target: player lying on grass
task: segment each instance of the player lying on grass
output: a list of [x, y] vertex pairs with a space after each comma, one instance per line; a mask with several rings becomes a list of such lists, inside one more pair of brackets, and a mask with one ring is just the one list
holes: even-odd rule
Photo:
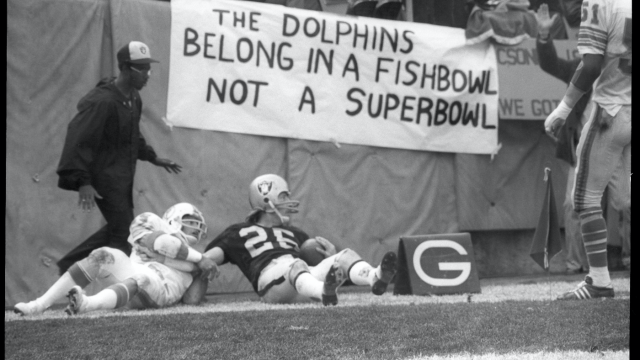
[[[249, 186], [249, 200], [252, 210], [245, 222], [229, 226], [207, 246], [205, 256], [212, 258], [219, 264], [230, 262], [238, 266], [250, 282], [262, 301], [270, 303], [294, 303], [312, 301], [322, 301], [323, 305], [335, 305], [338, 301], [336, 292], [339, 286], [348, 279], [357, 285], [370, 285], [373, 293], [377, 295], [383, 294], [396, 271], [396, 253], [390, 252], [385, 254], [380, 265], [376, 269], [362, 259], [357, 253], [348, 248], [336, 253], [335, 245], [320, 236], [312, 239], [302, 230], [289, 224], [289, 214], [296, 213], [299, 202], [291, 200], [287, 182], [279, 176], [270, 174], [257, 177]], [[305, 241], [314, 241], [323, 247], [317, 250], [326, 258], [315, 266], [310, 266], [301, 259], [300, 248]], [[206, 290], [207, 282], [199, 282], [199, 291], [202, 296]]]
[[[58, 300], [67, 295], [69, 303], [65, 311], [70, 315], [93, 311], [125, 307], [138, 309], [145, 308], [161, 308], [178, 303], [193, 283], [204, 282], [217, 273], [217, 264], [191, 247], [206, 235], [206, 224], [202, 213], [193, 205], [186, 203], [179, 203], [169, 208], [161, 218], [150, 212], [140, 214], [132, 221], [128, 241], [132, 244], [133, 250], [130, 257], [118, 249], [104, 247], [96, 249], [86, 258], [73, 264], [41, 297], [27, 303], [15, 304], [14, 311], [22, 315], [40, 314]], [[93, 296], [84, 295], [82, 289], [95, 280], [103, 290]], [[200, 270], [198, 278], [194, 280], [196, 270]], [[193, 297], [185, 296], [188, 303]]]

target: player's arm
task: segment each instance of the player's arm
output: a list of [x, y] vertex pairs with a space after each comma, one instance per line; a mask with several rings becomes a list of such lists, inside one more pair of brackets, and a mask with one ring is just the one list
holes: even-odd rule
[[317, 253], [318, 252], [326, 258], [330, 256], [334, 255], [338, 252], [337, 251], [336, 247], [328, 240], [322, 237], [318, 236], [315, 237], [308, 240], [314, 240], [321, 246], [316, 248]]
[[165, 264], [168, 259], [182, 260], [188, 262], [194, 263], [197, 267], [208, 275], [217, 272], [217, 264], [212, 260], [203, 256], [203, 254], [187, 245], [175, 236], [162, 232], [153, 232], [142, 237], [138, 242], [140, 246], [145, 247], [167, 257], [165, 260]]
[[[590, 90], [602, 71], [602, 66], [604, 62], [604, 56], [600, 54], [584, 54], [581, 64], [577, 68], [571, 81], [571, 83], [577, 90], [583, 94]], [[569, 95], [567, 90], [566, 98]]]
[[197, 265], [192, 262], [170, 258], [166, 256], [156, 252], [143, 246], [134, 246], [134, 249], [142, 261], [147, 262], [153, 261], [156, 262], [161, 263], [169, 267], [185, 272], [193, 272], [199, 269], [198, 268]]
[[202, 260], [202, 253], [190, 247], [174, 236], [160, 231], [156, 231], [146, 235], [141, 238], [137, 243], [141, 246], [154, 251], [168, 258], [179, 260], [182, 260], [193, 263], [197, 263]]
[[183, 295], [182, 300], [183, 303], [189, 305], [196, 305], [201, 303], [204, 299], [206, 292], [208, 284], [208, 278], [201, 276], [195, 276], [191, 284], [187, 289]]
[[190, 273], [198, 270], [199, 269], [197, 265], [195, 263], [183, 260], [174, 259], [165, 257], [164, 260], [163, 264], [174, 269]]
[[555, 110], [549, 115], [545, 121], [545, 129], [549, 134], [553, 134], [557, 128], [563, 125], [570, 112], [583, 95], [591, 88], [601, 73], [604, 60], [604, 56], [600, 54], [585, 54], [581, 62], [576, 70], [569, 86], [565, 93], [563, 99]]
[[204, 256], [211, 259], [218, 265], [219, 265], [223, 264], [224, 260], [224, 252], [221, 248], [216, 246], [208, 250], [204, 253]]
[[[196, 305], [203, 301], [207, 288], [210, 277], [206, 276], [204, 273], [199, 276], [195, 276], [193, 281], [189, 288], [186, 291], [182, 298], [182, 303], [190, 305]], [[213, 247], [204, 253], [203, 256], [212, 260], [218, 265], [222, 264], [224, 260], [224, 253], [222, 249], [218, 247]]]

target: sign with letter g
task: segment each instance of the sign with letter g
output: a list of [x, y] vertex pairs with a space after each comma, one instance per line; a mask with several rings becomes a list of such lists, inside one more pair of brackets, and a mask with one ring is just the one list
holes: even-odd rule
[[394, 288], [394, 294], [412, 294], [416, 295], [439, 294], [472, 293], [480, 293], [480, 288], [470, 235], [466, 233], [411, 236], [401, 238], [398, 251], [399, 259], [399, 266], [396, 284]]

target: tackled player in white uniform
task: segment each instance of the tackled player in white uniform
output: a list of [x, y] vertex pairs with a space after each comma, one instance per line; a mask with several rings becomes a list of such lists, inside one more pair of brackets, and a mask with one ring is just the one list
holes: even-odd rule
[[[105, 247], [96, 249], [86, 258], [72, 265], [41, 297], [27, 303], [15, 304], [14, 311], [23, 315], [31, 315], [41, 313], [66, 294], [70, 302], [65, 310], [70, 315], [99, 310], [113, 309], [122, 307], [133, 308], [159, 308], [173, 305], [179, 302], [194, 280], [194, 271], [207, 278], [217, 272], [217, 265], [192, 247], [206, 235], [207, 228], [203, 214], [193, 205], [186, 203], [179, 203], [169, 208], [161, 218], [155, 214], [148, 212], [138, 215], [132, 222], [128, 240], [134, 248], [129, 258], [121, 250]], [[81, 290], [94, 280], [102, 290], [94, 296], [86, 296]], [[154, 260], [148, 261], [151, 256]]]

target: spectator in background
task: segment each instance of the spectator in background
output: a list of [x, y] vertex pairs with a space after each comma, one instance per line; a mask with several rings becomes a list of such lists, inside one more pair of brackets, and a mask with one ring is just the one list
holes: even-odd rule
[[376, 18], [392, 20], [398, 20], [403, 4], [403, 0], [347, 0], [348, 4], [346, 14], [350, 15]]
[[552, 39], [561, 40], [568, 39], [568, 35], [564, 18], [565, 16], [563, 9], [564, 8], [562, 2], [565, 0], [530, 0], [530, 5], [529, 9], [534, 11], [537, 13], [540, 7], [544, 5], [547, 9], [547, 11], [552, 21], [549, 27], [547, 31], [550, 38]]
[[568, 39], [573, 40], [578, 40], [578, 34], [582, 12], [582, 0], [561, 0], [560, 5], [561, 3], [568, 35]]
[[529, 1], [525, 0], [511, 0], [507, 1], [485, 0], [475, 0], [474, 5], [468, 17], [465, 31], [466, 43], [469, 45], [480, 43], [488, 39], [499, 44], [506, 45], [515, 45], [529, 38], [534, 38], [537, 34], [537, 28], [535, 16], [529, 9], [530, 5]]
[[413, 13], [413, 18], [414, 22], [431, 24], [435, 25], [452, 27], [464, 29], [466, 28], [470, 12], [475, 4], [474, 0], [422, 0], [418, 1], [414, 0], [412, 3]]
[[97, 86], [81, 99], [77, 105], [78, 113], [69, 124], [63, 150], [57, 171], [59, 178], [58, 186], [63, 189], [79, 192], [78, 205], [85, 211], [91, 211], [96, 205], [106, 220], [107, 224], [59, 260], [57, 264], [61, 275], [65, 273], [71, 265], [87, 257], [95, 249], [106, 246], [121, 250], [128, 256], [131, 252], [131, 247], [128, 243], [129, 227], [134, 218], [132, 194], [137, 159], [148, 161], [157, 166], [163, 167], [169, 172], [179, 173], [182, 167], [170, 160], [158, 158], [152, 147], [147, 144], [139, 129], [142, 107], [142, 102], [138, 92], [147, 84], [151, 70], [151, 63], [159, 62], [151, 58], [148, 46], [141, 42], [132, 41], [120, 49], [117, 54], [118, 65], [120, 72], [118, 77], [101, 79]]
[[568, 26], [572, 28], [579, 28], [582, 14], [582, 9], [581, 11], [582, 4], [582, 0], [561, 0], [560, 4], [561, 4], [563, 10], [564, 16]]

